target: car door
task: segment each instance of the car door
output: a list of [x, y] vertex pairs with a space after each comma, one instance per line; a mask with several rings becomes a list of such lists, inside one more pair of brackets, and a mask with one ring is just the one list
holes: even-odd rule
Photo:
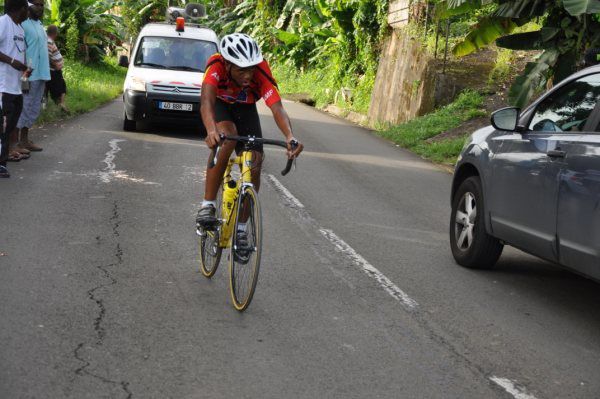
[[[560, 143], [560, 148], [565, 154], [565, 167], [560, 176], [557, 221], [560, 263], [587, 275], [600, 279], [600, 105], [597, 96], [593, 120], [588, 123], [584, 131], [579, 134], [574, 135], [567, 141]], [[591, 83], [600, 86], [600, 77]]]
[[520, 134], [506, 134], [495, 137], [495, 151], [491, 158], [492, 180], [488, 185], [490, 221], [494, 235], [503, 240], [528, 252], [552, 261], [559, 261], [557, 238], [557, 213], [559, 177], [565, 166], [564, 153], [559, 144], [571, 140], [587, 124], [595, 105], [588, 100], [597, 94], [595, 86], [591, 86], [587, 81], [597, 79], [597, 75], [591, 75], [574, 80], [553, 91], [536, 105], [525, 121], [525, 131]]

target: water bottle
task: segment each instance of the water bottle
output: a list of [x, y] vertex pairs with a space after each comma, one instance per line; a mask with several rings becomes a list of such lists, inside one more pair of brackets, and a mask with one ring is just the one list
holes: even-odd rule
[[22, 93], [25, 94], [29, 93], [30, 89], [30, 83], [29, 78], [24, 75], [21, 78], [21, 85]]
[[225, 221], [227, 221], [233, 209], [235, 201], [235, 197], [237, 192], [237, 181], [231, 179], [224, 183], [223, 192], [223, 200], [224, 206], [222, 210], [222, 216]]

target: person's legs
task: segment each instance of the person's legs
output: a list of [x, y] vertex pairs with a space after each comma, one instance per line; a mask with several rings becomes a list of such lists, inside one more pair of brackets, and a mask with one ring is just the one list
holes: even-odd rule
[[[262, 132], [259, 115], [257, 109], [256, 104], [237, 104], [234, 110], [234, 117], [237, 130], [241, 136], [247, 137], [252, 136], [259, 138], [262, 138]], [[262, 144], [253, 151], [253, 159], [251, 173], [252, 182], [257, 192], [260, 188], [260, 180], [262, 164], [264, 156]]]
[[[2, 132], [0, 158], [0, 165], [6, 166], [6, 162], [9, 158], [10, 150], [12, 144], [11, 141], [11, 135], [14, 135], [15, 127], [22, 111], [23, 101], [23, 97], [20, 95], [15, 95], [4, 93], [2, 95], [2, 115], [3, 115], [1, 128]], [[15, 158], [12, 159], [20, 159], [20, 155], [13, 154]]]
[[35, 144], [29, 139], [29, 129], [37, 120], [41, 112], [42, 103], [42, 99], [46, 83], [43, 81], [32, 81], [30, 87], [30, 91], [24, 98], [24, 108], [23, 113], [17, 126], [21, 128], [20, 135], [19, 146], [27, 149], [31, 151], [42, 151], [42, 147]]
[[[208, 227], [216, 223], [216, 209], [217, 205], [215, 202], [220, 185], [229, 159], [235, 147], [235, 142], [223, 142], [216, 163], [213, 168], [208, 168], [211, 162], [209, 158], [206, 171], [205, 194], [201, 209], [199, 210], [196, 221], [198, 227]], [[215, 106], [215, 116], [218, 132], [229, 136], [238, 134], [231, 114], [231, 105], [225, 103], [217, 99]]]

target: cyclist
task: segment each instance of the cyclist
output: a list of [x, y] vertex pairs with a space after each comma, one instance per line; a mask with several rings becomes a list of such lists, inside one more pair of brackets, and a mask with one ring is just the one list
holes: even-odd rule
[[[220, 43], [220, 52], [210, 57], [207, 64], [202, 85], [201, 106], [201, 116], [207, 132], [206, 143], [211, 150], [220, 143], [220, 133], [230, 136], [248, 136], [263, 137], [256, 103], [261, 97], [271, 110], [276, 123], [285, 137], [288, 147], [287, 156], [294, 159], [303, 151], [303, 145], [294, 138], [290, 120], [283, 106], [278, 91], [276, 82], [272, 76], [268, 63], [263, 59], [259, 46], [249, 35], [234, 33], [223, 37]], [[217, 223], [216, 207], [216, 197], [228, 161], [233, 150], [240, 151], [241, 145], [236, 148], [235, 142], [227, 141], [222, 145], [215, 167], [207, 169], [204, 200], [197, 216], [196, 222], [198, 228], [210, 228]], [[264, 155], [261, 147], [257, 147], [253, 154], [252, 182], [258, 191], [260, 184], [260, 172]], [[244, 231], [245, 227], [242, 223], [240, 230]]]

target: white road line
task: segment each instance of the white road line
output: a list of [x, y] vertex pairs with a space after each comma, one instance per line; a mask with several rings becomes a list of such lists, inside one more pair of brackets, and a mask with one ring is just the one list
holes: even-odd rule
[[124, 171], [119, 171], [115, 170], [116, 166], [114, 162], [117, 153], [121, 151], [121, 147], [117, 144], [128, 140], [118, 139], [114, 139], [109, 141], [110, 150], [106, 154], [106, 158], [102, 161], [106, 166], [103, 171], [97, 173], [103, 183], [109, 183], [115, 179], [124, 180], [129, 182], [138, 183], [146, 185], [160, 185], [160, 183], [150, 182], [145, 181], [145, 179], [131, 177]]
[[417, 302], [411, 298], [388, 278], [359, 254], [343, 240], [336, 235], [333, 231], [325, 229], [320, 229], [321, 234], [331, 242], [337, 249], [348, 257], [370, 277], [378, 282], [378, 283], [387, 293], [410, 309], [414, 309], [418, 306]]
[[268, 173], [267, 178], [277, 193], [290, 205], [307, 214], [307, 219], [312, 221], [312, 225], [317, 228], [322, 235], [335, 247], [371, 278], [375, 280], [378, 284], [382, 288], [395, 299], [411, 310], [417, 307], [418, 303], [411, 298], [387, 277], [371, 264], [331, 230], [325, 229], [318, 225], [318, 223], [311, 217], [307, 213], [304, 206], [286, 187], [281, 184], [276, 177]]
[[293, 205], [298, 208], [303, 209], [304, 205], [284, 186], [271, 174], [267, 174], [267, 178], [273, 185], [276, 191], [282, 195], [286, 200], [289, 203]]
[[106, 168], [99, 173], [101, 180], [105, 183], [110, 183], [111, 179], [115, 172], [115, 167], [114, 160], [117, 153], [121, 151], [121, 149], [118, 144], [120, 142], [127, 141], [120, 139], [112, 139], [109, 143], [111, 149], [106, 153], [106, 157], [102, 162], [106, 164]]
[[522, 388], [517, 386], [516, 383], [506, 378], [502, 378], [493, 376], [489, 379], [501, 387], [514, 397], [514, 398], [519, 399], [536, 399], [536, 397], [528, 393]]

